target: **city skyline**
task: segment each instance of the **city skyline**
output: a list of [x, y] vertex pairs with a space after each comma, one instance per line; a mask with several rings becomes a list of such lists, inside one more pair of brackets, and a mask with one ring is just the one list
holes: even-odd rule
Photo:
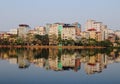
[[9, 1], [5, 0], [1, 0], [3, 1], [0, 1], [0, 8], [1, 12], [0, 21], [0, 31], [9, 31], [9, 30], [17, 27], [19, 25], [17, 24], [22, 24], [22, 23], [30, 25], [33, 28], [37, 26], [43, 26], [47, 23], [52, 23], [59, 22], [68, 23], [79, 22], [82, 26], [82, 30], [86, 29], [85, 28], [85, 23], [87, 20], [88, 19], [94, 19], [98, 21], [100, 21], [109, 26], [108, 27], [108, 28], [118, 30], [120, 26], [119, 25], [120, 19], [119, 14], [120, 16], [120, 12], [118, 11], [120, 0], [99, 0], [101, 1], [92, 0], [88, 1], [84, 0], [70, 0], [72, 1], [66, 0], [62, 0], [58, 1], [54, 0], [47, 1], [49, 0], [34, 0], [36, 1], [30, 0], [19, 0], [21, 1], [15, 0]]

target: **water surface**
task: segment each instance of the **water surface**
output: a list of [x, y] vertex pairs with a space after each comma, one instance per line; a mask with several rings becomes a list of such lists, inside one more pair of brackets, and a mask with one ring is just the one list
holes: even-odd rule
[[0, 49], [0, 84], [120, 84], [120, 50], [118, 49], [113, 49], [103, 50], [95, 49], [91, 50], [87, 49], [83, 50], [79, 49], [54, 49], [8, 49], [4, 48], [6, 49]]

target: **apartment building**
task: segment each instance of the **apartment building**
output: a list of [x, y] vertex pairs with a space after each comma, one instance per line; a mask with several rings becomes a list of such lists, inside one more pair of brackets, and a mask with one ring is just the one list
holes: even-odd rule
[[20, 24], [18, 30], [18, 36], [22, 38], [26, 38], [27, 36], [28, 32], [30, 29], [29, 25], [25, 24]]
[[37, 26], [39, 27], [35, 27], [34, 32], [35, 30], [35, 34], [41, 35], [45, 35], [46, 34], [46, 30], [45, 27], [41, 26]]
[[64, 24], [63, 26], [62, 33], [62, 37], [61, 35], [62, 39], [67, 40], [76, 40], [76, 31], [75, 26], [73, 26], [69, 24]]

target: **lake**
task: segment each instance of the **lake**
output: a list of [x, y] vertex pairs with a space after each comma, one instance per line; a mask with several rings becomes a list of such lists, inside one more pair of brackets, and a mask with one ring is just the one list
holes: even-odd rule
[[61, 49], [63, 48], [56, 49], [52, 48], [46, 49], [21, 49], [0, 48], [0, 84], [120, 84], [120, 49]]

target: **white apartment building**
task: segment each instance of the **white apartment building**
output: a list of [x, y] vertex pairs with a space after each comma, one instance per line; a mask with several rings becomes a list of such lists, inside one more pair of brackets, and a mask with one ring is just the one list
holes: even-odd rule
[[94, 24], [95, 20], [87, 20], [87, 22], [85, 24], [85, 30], [86, 32], [89, 28], [90, 29], [94, 27]]
[[26, 38], [29, 30], [30, 30], [30, 29], [29, 25], [25, 24], [20, 24], [18, 30], [18, 36], [24, 38]]
[[97, 30], [95, 31], [100, 31], [102, 24], [102, 22], [97, 22], [94, 20], [87, 20], [87, 21], [85, 25], [85, 31], [86, 31], [93, 28]]
[[59, 24], [51, 24], [50, 26], [49, 24], [49, 29], [48, 33], [49, 39], [49, 45], [57, 45], [58, 41], [57, 38], [58, 40], [58, 28]]
[[9, 29], [11, 30], [7, 33], [12, 34], [16, 34], [17, 36], [17, 29]]
[[102, 39], [101, 40], [103, 41], [107, 39], [108, 39], [108, 30], [107, 25], [102, 25], [101, 29]]
[[120, 30], [116, 30], [115, 33], [119, 38], [120, 36]]
[[98, 31], [99, 33], [98, 37], [99, 35], [99, 41], [103, 41], [107, 39], [108, 39], [108, 35], [111, 31], [111, 33], [114, 31], [108, 30], [107, 25], [105, 25], [101, 22], [97, 22], [94, 20], [87, 20], [86, 24], [85, 25], [86, 32], [87, 32], [92, 29], [95, 29], [97, 34]]
[[108, 34], [114, 34], [114, 31], [112, 29], [108, 29]]
[[37, 27], [35, 27], [35, 34], [41, 35], [45, 35], [46, 33], [45, 27], [39, 26]]
[[[120, 39], [120, 30], [116, 30], [118, 31], [115, 31], [115, 35], [119, 38], [118, 39]], [[119, 41], [120, 41], [120, 40], [119, 40]]]
[[63, 54], [61, 57], [61, 61], [63, 66], [66, 67], [75, 67], [75, 64], [76, 54], [71, 55], [67, 54], [69, 55], [65, 54]]
[[62, 33], [61, 35], [62, 39], [67, 40], [76, 40], [76, 31], [74, 26], [63, 26]]
[[53, 35], [57, 35], [55, 36], [58, 37], [58, 28], [59, 24], [51, 24], [49, 28], [49, 36]]

